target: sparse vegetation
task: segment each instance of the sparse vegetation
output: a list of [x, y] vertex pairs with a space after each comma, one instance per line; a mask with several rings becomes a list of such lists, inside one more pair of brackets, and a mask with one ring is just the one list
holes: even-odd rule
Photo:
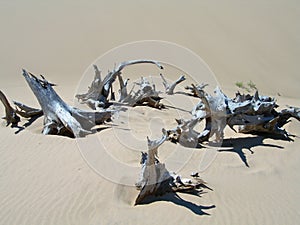
[[257, 90], [256, 85], [257, 84], [255, 84], [250, 80], [247, 84], [249, 88], [253, 90]]
[[245, 86], [243, 82], [236, 82], [235, 85], [239, 88], [246, 91], [246, 92], [250, 92], [256, 90], [257, 90], [256, 84], [254, 83], [250, 80], [251, 81], [247, 82], [247, 86]]

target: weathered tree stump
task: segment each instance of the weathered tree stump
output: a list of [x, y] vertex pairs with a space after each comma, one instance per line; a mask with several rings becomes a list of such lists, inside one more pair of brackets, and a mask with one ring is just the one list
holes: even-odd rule
[[21, 103], [15, 102], [15, 105], [19, 108], [16, 110], [12, 109], [3, 93], [1, 91], [1, 98], [6, 110], [6, 119], [8, 124], [10, 123], [17, 124], [19, 120], [16, 114], [18, 114], [23, 117], [27, 118], [40, 115], [44, 115], [44, 127], [42, 133], [45, 134], [50, 134], [63, 135], [71, 137], [80, 137], [92, 133], [91, 129], [95, 126], [103, 123], [111, 118], [112, 112], [113, 111], [92, 112], [81, 110], [70, 106], [62, 100], [52, 87], [54, 85], [50, 83], [43, 77], [40, 79], [23, 69], [23, 76], [36, 97], [41, 107], [41, 110], [29, 107]]
[[159, 196], [165, 194], [169, 192], [185, 192], [187, 193], [192, 192], [198, 194], [201, 192], [201, 189], [205, 183], [204, 181], [200, 179], [197, 174], [193, 179], [182, 179], [181, 176], [171, 173], [166, 169], [165, 164], [159, 162], [158, 157], [158, 150], [159, 146], [163, 144], [167, 139], [167, 131], [164, 129], [162, 129], [163, 135], [161, 139], [152, 141], [148, 138], [148, 153], [142, 153], [142, 161], [141, 159], [142, 169], [141, 174], [139, 180], [136, 184], [136, 186], [140, 192], [136, 199], [135, 204], [140, 204], [144, 201], [146, 197], [151, 196]]

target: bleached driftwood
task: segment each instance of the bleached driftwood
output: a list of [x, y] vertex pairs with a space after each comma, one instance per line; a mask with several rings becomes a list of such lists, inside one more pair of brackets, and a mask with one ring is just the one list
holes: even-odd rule
[[194, 91], [198, 90], [200, 91], [202, 90], [207, 86], [209, 85], [205, 83], [200, 83], [202, 84], [199, 84], [195, 86], [196, 88], [196, 90], [193, 86], [195, 85], [190, 86], [186, 86], [185, 88], [186, 90], [190, 90], [192, 92], [192, 96], [197, 97], [198, 97], [197, 93]]
[[237, 132], [243, 133], [254, 134], [269, 134], [282, 137], [289, 140], [291, 135], [282, 127], [289, 122], [290, 122], [290, 118], [294, 118], [300, 121], [300, 108], [295, 107], [291, 107], [282, 110], [278, 112], [276, 109], [278, 106], [273, 98], [258, 95], [257, 90], [253, 96], [249, 95], [241, 95], [239, 92], [234, 99], [227, 99], [228, 103], [228, 107], [229, 115], [227, 121], [227, 123], [233, 130], [236, 125], [237, 129]]
[[197, 148], [201, 147], [201, 143], [204, 141], [200, 139], [204, 136], [206, 137], [207, 133], [204, 131], [201, 133], [197, 132], [194, 128], [198, 123], [198, 119], [191, 119], [187, 120], [181, 119], [176, 119], [177, 124], [178, 124], [176, 128], [167, 131], [168, 135], [168, 140], [169, 140], [174, 143], [178, 143], [177, 142], [183, 146], [191, 148]]
[[43, 115], [43, 111], [40, 109], [36, 109], [28, 106], [22, 103], [14, 101], [13, 102], [15, 106], [15, 109], [11, 107], [11, 106], [3, 92], [0, 91], [0, 98], [5, 108], [6, 114], [6, 116], [2, 118], [5, 119], [7, 122], [7, 126], [12, 123], [12, 127], [18, 127], [18, 123], [21, 121], [19, 116], [26, 118], [37, 118]]
[[164, 105], [160, 103], [161, 97], [158, 96], [160, 92], [156, 90], [155, 85], [156, 84], [150, 84], [150, 83], [146, 78], [142, 77], [140, 82], [137, 82], [134, 84], [139, 86], [139, 89], [136, 91], [134, 91], [134, 86], [128, 95], [125, 90], [124, 92], [125, 84], [124, 84], [123, 88], [123, 92], [121, 88], [121, 93], [123, 93], [121, 102], [127, 104], [131, 106], [142, 105], [147, 105], [151, 107], [157, 108], [159, 109], [164, 108]]
[[152, 141], [147, 137], [148, 143], [148, 153], [142, 153], [142, 161], [141, 159], [142, 169], [141, 174], [139, 180], [136, 184], [136, 187], [141, 191], [136, 199], [135, 204], [139, 204], [143, 202], [147, 196], [159, 196], [169, 192], [192, 192], [198, 194], [201, 192], [201, 189], [205, 183], [204, 181], [199, 178], [197, 174], [193, 174], [193, 179], [182, 179], [181, 176], [171, 173], [166, 169], [165, 164], [159, 162], [158, 157], [158, 150], [159, 146], [165, 142], [167, 138], [167, 131], [163, 129], [163, 134], [161, 139]]
[[[23, 117], [32, 117], [44, 114], [44, 123], [43, 134], [51, 134], [64, 135], [72, 137], [79, 137], [93, 132], [90, 130], [96, 125], [100, 124], [111, 119], [112, 111], [93, 112], [85, 111], [72, 107], [65, 103], [59, 96], [52, 87], [53, 85], [44, 78], [40, 79], [23, 69], [23, 75], [38, 101], [41, 107], [41, 110], [29, 107], [21, 103], [15, 102], [18, 109], [12, 111], [10, 106], [2, 95], [3, 102], [6, 108], [7, 113], [13, 114], [17, 113]], [[7, 122], [12, 122], [11, 116], [5, 116], [8, 118]]]
[[165, 88], [165, 92], [170, 95], [174, 94], [174, 90], [177, 85], [186, 80], [185, 76], [184, 75], [180, 76], [177, 80], [170, 84], [171, 83], [168, 83], [163, 75], [164, 74], [160, 74], [161, 77], [163, 81], [163, 84]]
[[[215, 90], [215, 96], [210, 95], [204, 91], [205, 85], [192, 86], [186, 88], [192, 91], [193, 95], [200, 98], [200, 102], [196, 105], [192, 111], [192, 118], [188, 120], [177, 120], [178, 126], [174, 129], [168, 131], [169, 139], [174, 142], [178, 142], [184, 146], [189, 147], [199, 147], [202, 142], [207, 141], [213, 136], [215, 136], [215, 141], [221, 144], [224, 134], [224, 129], [227, 125], [236, 132], [254, 134], [270, 134], [275, 136], [279, 136], [284, 139], [290, 140], [290, 135], [283, 127], [292, 117], [300, 121], [300, 108], [290, 107], [279, 112], [275, 110], [278, 106], [273, 98], [270, 97], [260, 96], [256, 90], [254, 96], [237, 93], [234, 99], [229, 98], [217, 87]], [[194, 130], [195, 125], [205, 119], [205, 129], [200, 133]]]
[[123, 102], [126, 97], [127, 99], [128, 94], [127, 87], [129, 79], [129, 78], [124, 81], [122, 76], [121, 73], [118, 77], [119, 82], [120, 86], [119, 94], [120, 94], [119, 102]]
[[23, 74], [25, 78], [31, 89], [35, 95], [41, 107], [44, 114], [44, 125], [43, 134], [53, 134], [73, 136], [77, 137], [85, 135], [91, 133], [91, 128], [108, 120], [111, 118], [112, 113], [111, 111], [95, 112], [84, 111], [70, 106], [63, 101], [58, 95], [52, 87], [45, 79], [41, 80], [23, 70]]
[[[199, 120], [205, 119], [206, 122], [205, 127], [199, 138], [199, 140], [203, 141], [207, 141], [210, 137], [215, 137], [214, 141], [218, 143], [222, 142], [224, 135], [224, 129], [226, 125], [226, 118], [227, 114], [226, 101], [222, 92], [218, 86], [214, 91], [214, 96], [213, 96], [203, 91], [205, 86], [202, 85], [197, 87], [192, 85], [194, 94], [200, 98], [200, 102], [205, 108], [200, 107], [200, 108], [196, 107], [192, 112], [193, 116]], [[201, 87], [201, 89], [198, 88]]]
[[[109, 102], [108, 98], [110, 93], [113, 100], [115, 99], [113, 89], [112, 83], [116, 80], [117, 77], [122, 80], [121, 76], [122, 70], [126, 67], [130, 65], [146, 63], [155, 64], [158, 68], [163, 69], [163, 66], [156, 61], [150, 60], [132, 60], [130, 61], [126, 61], [118, 65], [114, 70], [110, 72], [105, 76], [103, 80], [101, 80], [101, 74], [98, 68], [94, 65], [95, 72], [95, 76], [94, 80], [88, 90], [87, 94], [77, 94], [76, 97], [80, 102], [86, 104], [93, 109], [97, 109], [102, 108], [109, 106]], [[121, 93], [124, 96], [121, 96], [121, 101], [125, 97], [126, 93], [125, 89], [126, 85], [125, 83], [120, 83], [121, 89]]]
[[[193, 108], [192, 113], [192, 118], [187, 120], [180, 119], [176, 120], [178, 124], [176, 128], [168, 131], [169, 138], [172, 142], [179, 143], [184, 146], [193, 148], [200, 147], [202, 142], [207, 141], [213, 136], [215, 136], [215, 142], [220, 143], [222, 142], [224, 134], [224, 129], [226, 125], [226, 108], [225, 101], [222, 97], [222, 94], [219, 88], [216, 88], [215, 92], [215, 96], [211, 96], [203, 90], [206, 85], [200, 85], [196, 86], [192, 84], [189, 88], [195, 96], [199, 97], [200, 99], [199, 103]], [[193, 128], [204, 119], [205, 121], [205, 126], [202, 132], [198, 132]]]
[[[93, 82], [87, 93], [82, 95], [77, 95], [78, 99], [99, 112], [87, 112], [72, 107], [66, 104], [57, 94], [53, 88], [54, 84], [49, 83], [42, 75], [40, 79], [24, 70], [23, 73], [25, 78], [38, 100], [42, 109], [37, 109], [29, 107], [21, 103], [15, 102], [15, 109], [10, 105], [4, 94], [0, 91], [0, 98], [5, 108], [7, 125], [17, 126], [20, 120], [20, 116], [28, 118], [44, 115], [44, 134], [58, 134], [72, 136], [81, 136], [91, 132], [92, 127], [110, 119], [112, 112], [102, 109], [111, 104], [108, 99], [109, 95], [114, 99], [114, 93], [112, 89], [113, 82], [118, 78], [120, 89], [120, 94], [119, 103], [126, 104], [131, 106], [142, 105], [146, 105], [160, 109], [165, 106], [159, 102], [161, 101], [160, 92], [155, 88], [155, 84], [151, 83], [145, 78], [141, 78], [140, 82], [135, 84], [129, 93], [127, 90], [128, 78], [124, 82], [121, 72], [127, 66], [135, 64], [146, 63], [156, 64], [160, 69], [164, 69], [158, 62], [151, 60], [130, 60], [122, 63], [109, 73], [102, 79], [100, 70], [94, 65], [95, 77]], [[261, 96], [257, 92], [253, 95], [244, 95], [237, 93], [236, 97], [232, 99], [228, 97], [217, 87], [213, 96], [204, 91], [206, 84], [201, 84], [196, 86], [194, 85], [185, 88], [192, 91], [192, 95], [201, 99], [192, 111], [192, 117], [188, 120], [177, 120], [178, 126], [174, 129], [168, 131], [168, 138], [174, 142], [178, 142], [185, 146], [192, 147], [199, 147], [202, 142], [207, 141], [211, 141], [213, 136], [216, 142], [221, 143], [223, 139], [225, 126], [227, 125], [237, 132], [256, 134], [269, 134], [279, 136], [289, 140], [290, 135], [282, 127], [293, 118], [300, 120], [300, 109], [295, 107], [290, 107], [281, 111], [276, 111], [277, 105], [274, 99], [269, 97]], [[172, 94], [176, 86], [185, 80], [184, 76], [179, 77], [179, 79], [170, 84], [166, 80], [162, 74], [161, 76], [167, 93]], [[201, 133], [195, 130], [196, 125], [205, 120], [204, 130]], [[134, 90], [135, 85], [139, 87], [138, 90]]]

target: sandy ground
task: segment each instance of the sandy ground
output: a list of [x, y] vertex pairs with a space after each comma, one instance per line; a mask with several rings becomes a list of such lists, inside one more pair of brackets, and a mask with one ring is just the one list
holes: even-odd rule
[[[39, 106], [21, 75], [21, 67], [37, 74], [44, 74], [51, 81], [59, 85], [56, 89], [63, 99], [72, 104], [80, 80], [87, 67], [98, 57], [110, 49], [129, 42], [141, 40], [161, 40], [173, 42], [186, 47], [202, 57], [214, 72], [221, 87], [226, 93], [232, 94], [236, 89], [234, 82], [253, 80], [262, 94], [276, 96], [279, 105], [289, 105], [300, 106], [299, 89], [300, 28], [297, 24], [300, 18], [300, 3], [296, 1], [192, 1], [188, 3], [181, 1], [164, 2], [156, 1], [69, 1], [53, 1], [45, 3], [32, 0], [28, 1], [2, 0], [0, 4], [0, 52], [0, 79], [0, 89], [12, 100], [18, 100], [33, 106]], [[125, 130], [108, 129], [79, 141], [63, 137], [41, 135], [42, 118], [21, 132], [15, 135], [15, 129], [6, 128], [3, 120], [0, 127], [0, 224], [168, 224], [297, 224], [300, 220], [299, 136], [292, 142], [281, 141], [246, 135], [237, 135], [226, 129], [226, 137], [233, 137], [234, 151], [221, 151], [208, 169], [202, 172], [201, 176], [214, 191], [207, 190], [201, 197], [180, 195], [185, 200], [179, 201], [168, 195], [148, 205], [132, 206], [138, 193], [134, 187], [119, 184], [104, 178], [94, 171], [83, 158], [79, 149], [95, 141], [104, 145], [116, 159], [130, 165], [138, 165], [139, 152], [128, 150], [146, 147], [146, 136], [158, 137], [161, 124], [175, 125], [173, 118], [175, 111], [163, 113], [150, 109], [138, 108], [130, 112], [133, 119], [130, 121], [135, 139], [141, 141], [136, 143], [129, 139], [125, 146], [123, 138], [127, 138]], [[199, 162], [205, 151], [176, 147], [176, 151], [191, 157], [188, 164], [179, 171], [186, 176], [195, 168], [199, 168]], [[162, 159], [167, 160], [175, 146], [166, 142], [162, 147]], [[300, 135], [300, 123], [294, 120], [285, 127], [291, 133]], [[113, 141], [116, 133], [120, 141]], [[1, 104], [0, 111], [4, 116], [4, 109]], [[117, 179], [127, 179], [125, 174]], [[176, 161], [169, 165], [176, 167]], [[118, 167], [111, 170], [118, 171]]]

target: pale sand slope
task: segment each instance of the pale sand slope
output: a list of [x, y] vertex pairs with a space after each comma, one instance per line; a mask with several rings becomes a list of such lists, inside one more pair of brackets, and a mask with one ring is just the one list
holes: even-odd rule
[[[67, 1], [53, 3], [40, 3], [36, 1], [1, 1], [0, 6], [0, 19], [1, 29], [0, 44], [1, 78], [0, 89], [13, 99], [37, 106], [35, 99], [21, 75], [20, 69], [24, 67], [37, 74], [42, 73], [50, 80], [59, 84], [56, 89], [67, 102], [71, 103], [79, 80], [82, 74], [92, 61], [109, 49], [130, 41], [146, 39], [160, 39], [177, 43], [189, 48], [202, 57], [214, 71], [221, 86], [226, 93], [234, 93], [234, 82], [252, 80], [264, 94], [277, 95], [279, 105], [300, 105], [298, 89], [300, 84], [298, 60], [300, 56], [300, 31], [297, 22], [300, 18], [300, 4], [296, 1], [223, 1], [195, 1], [189, 4], [179, 1], [170, 3], [130, 1], [91, 3]], [[108, 181], [95, 173], [81, 157], [76, 141], [67, 138], [41, 135], [42, 122], [41, 118], [26, 130], [14, 135], [15, 130], [8, 128], [2, 122], [0, 129], [1, 156], [0, 171], [0, 224], [201, 224], [298, 224], [300, 219], [299, 137], [295, 137], [295, 143], [266, 139], [263, 143], [277, 146], [262, 146], [260, 138], [236, 135], [227, 129], [227, 136], [246, 138], [236, 142], [237, 146], [253, 146], [254, 155], [242, 148], [250, 168], [247, 167], [236, 152], [220, 152], [211, 166], [200, 175], [214, 191], [208, 191], [200, 198], [192, 196], [180, 195], [187, 201], [203, 206], [202, 211], [211, 215], [198, 215], [190, 210], [195, 208], [188, 203], [183, 206], [166, 201], [160, 201], [147, 205], [132, 207], [134, 200], [138, 193], [134, 188], [121, 186]], [[137, 108], [132, 115], [145, 115], [140, 119], [132, 122], [133, 126], [142, 132], [135, 135], [141, 139], [147, 135], [158, 138], [161, 121], [172, 122], [173, 115], [158, 113], [154, 110]], [[139, 152], [132, 153], [119, 143], [111, 143], [112, 155], [120, 155], [128, 164], [133, 165], [138, 163]], [[199, 166], [199, 161], [204, 152], [200, 150], [194, 153], [193, 158], [181, 173], [186, 175]], [[112, 139], [111, 130], [107, 130], [86, 138], [87, 142], [94, 137], [100, 138], [104, 142]], [[286, 126], [289, 132], [300, 135], [300, 126], [298, 122], [294, 121]], [[162, 148], [162, 160], [175, 147], [170, 143], [165, 143]], [[150, 128], [143, 130], [144, 123], [157, 116], [163, 118], [152, 121]], [[210, 209], [205, 208], [213, 205], [217, 207]], [[3, 116], [4, 109], [1, 105], [0, 109]]]

